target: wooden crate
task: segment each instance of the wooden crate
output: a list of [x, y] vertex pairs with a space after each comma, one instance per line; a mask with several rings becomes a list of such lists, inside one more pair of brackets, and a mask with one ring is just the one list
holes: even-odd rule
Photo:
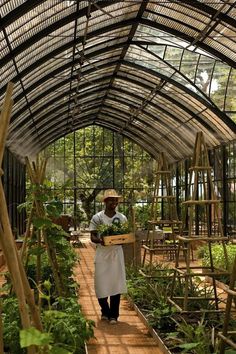
[[135, 241], [135, 235], [132, 233], [128, 233], [130, 234], [111, 235], [107, 236], [103, 236], [104, 244], [105, 246], [112, 245], [119, 245], [129, 243], [134, 243]]

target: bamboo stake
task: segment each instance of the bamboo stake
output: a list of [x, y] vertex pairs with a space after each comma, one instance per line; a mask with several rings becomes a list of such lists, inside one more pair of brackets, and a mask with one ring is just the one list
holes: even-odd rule
[[1, 112], [0, 119], [1, 128], [0, 133], [0, 167], [2, 164], [4, 149], [5, 145], [7, 136], [8, 128], [10, 120], [11, 112], [13, 104], [13, 100], [11, 98], [13, 90], [13, 84], [11, 81], [7, 86], [6, 94], [5, 97]]
[[[26, 302], [25, 291], [21, 275], [20, 266], [24, 271], [23, 265], [19, 261], [18, 254], [15, 243], [10, 224], [5, 197], [1, 178], [0, 180], [0, 211], [1, 209], [0, 218], [0, 244], [2, 248], [6, 261], [7, 266], [12, 280], [13, 287], [17, 297], [19, 310], [22, 326], [25, 329], [30, 327], [31, 323]], [[7, 90], [1, 114], [0, 120], [1, 124], [0, 139], [0, 166], [2, 165], [2, 161], [3, 157], [5, 144], [7, 136], [8, 129], [13, 101], [11, 97], [13, 90], [13, 83], [8, 83]], [[32, 347], [27, 348], [27, 352], [30, 354], [36, 354], [36, 348], [31, 346]], [[0, 177], [2, 176], [3, 172], [0, 167]], [[25, 274], [25, 279], [28, 281]]]
[[[41, 292], [41, 280], [42, 276], [41, 271], [41, 251], [38, 255], [37, 253], [37, 259], [36, 276], [36, 280], [38, 292], [38, 305], [40, 309], [41, 307], [41, 298], [40, 294]], [[39, 229], [38, 232], [37, 236], [38, 242], [38, 247], [41, 247], [41, 233]]]
[[[0, 181], [0, 211], [1, 209], [0, 218], [0, 240], [8, 268], [10, 272], [15, 292], [16, 292], [19, 304], [19, 309], [23, 328], [27, 328], [30, 327], [30, 321], [27, 309], [26, 301], [24, 295], [24, 291], [21, 277], [20, 277], [17, 258], [13, 241], [13, 237], [9, 220], [5, 197], [1, 179]], [[2, 162], [7, 134], [10, 118], [11, 111], [13, 103], [11, 97], [13, 90], [13, 83], [8, 84], [0, 119], [2, 128], [0, 132], [0, 167], [2, 164]], [[3, 174], [3, 171], [4, 170], [0, 169], [0, 178]]]
[[[64, 288], [63, 283], [61, 279], [58, 265], [55, 251], [53, 247], [52, 248], [48, 239], [47, 233], [44, 229], [42, 232], [47, 252], [49, 260], [52, 270], [55, 282], [55, 284], [57, 291], [60, 296], [63, 296]], [[41, 184], [42, 184], [45, 177], [46, 165], [46, 161], [41, 162], [43, 163], [39, 167], [39, 161], [35, 162], [32, 162], [32, 168], [31, 166], [28, 158], [26, 158], [26, 166], [32, 183], [39, 186]], [[42, 204], [38, 199], [37, 201], [37, 196], [35, 193], [35, 198], [36, 214], [40, 217], [44, 218], [45, 214], [44, 209]]]
[[33, 215], [34, 211], [34, 201], [33, 204], [31, 208], [30, 214], [28, 218], [26, 229], [26, 230], [22, 247], [20, 252], [22, 261], [24, 261], [24, 260], [26, 253], [28, 239], [30, 238], [30, 230], [32, 222]]
[[[37, 309], [35, 305], [34, 300], [23, 265], [19, 257], [11, 230], [7, 211], [4, 202], [6, 203], [5, 198], [4, 191], [3, 193], [2, 183], [0, 183], [0, 205], [2, 205], [0, 217], [1, 223], [0, 235], [2, 248], [6, 259], [7, 265], [12, 277], [14, 290], [18, 295], [21, 303], [22, 310], [24, 315], [24, 323], [28, 323], [29, 326], [23, 328], [28, 328], [30, 325], [30, 320], [28, 314], [26, 303], [26, 299], [31, 311], [33, 321], [37, 329], [42, 330], [42, 327], [39, 315]], [[22, 289], [24, 294], [22, 296]], [[27, 316], [24, 314], [27, 313]]]
[[26, 275], [25, 270], [21, 261], [15, 245], [16, 253], [18, 258], [19, 264], [19, 269], [22, 279], [24, 287], [25, 295], [30, 309], [33, 322], [35, 326], [39, 331], [43, 331], [43, 329], [40, 318], [38, 309], [35, 303], [34, 294], [32, 293], [32, 289], [30, 288], [28, 280]]

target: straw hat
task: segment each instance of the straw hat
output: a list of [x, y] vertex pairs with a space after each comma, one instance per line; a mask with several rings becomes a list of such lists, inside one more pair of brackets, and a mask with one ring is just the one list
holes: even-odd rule
[[121, 198], [121, 196], [117, 194], [117, 192], [113, 189], [108, 189], [106, 190], [105, 190], [103, 198], [103, 202], [104, 201], [108, 198]]

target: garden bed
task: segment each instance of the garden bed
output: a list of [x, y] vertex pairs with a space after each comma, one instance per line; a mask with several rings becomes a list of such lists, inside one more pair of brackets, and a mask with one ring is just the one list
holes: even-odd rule
[[[201, 298], [205, 291], [200, 284], [196, 283], [192, 284], [191, 291], [191, 296], [197, 300], [192, 302], [188, 312], [178, 311], [175, 306], [171, 306], [168, 300], [170, 294], [172, 282], [171, 269], [165, 268], [164, 264], [157, 264], [151, 268], [138, 270], [132, 269], [127, 270], [128, 300], [148, 330], [151, 335], [156, 341], [158, 347], [165, 353], [180, 353], [203, 354], [216, 353], [219, 347], [220, 340], [216, 333], [222, 331], [223, 317], [219, 318], [218, 314], [214, 313], [214, 303], [213, 305], [210, 296], [202, 311], [202, 301], [197, 301], [198, 297]], [[175, 290], [180, 299], [183, 295], [183, 289], [181, 285]], [[230, 321], [230, 330], [235, 328], [233, 317]], [[149, 269], [150, 276], [144, 276]], [[226, 353], [231, 353], [227, 347]]]
[[130, 297], [127, 297], [127, 299], [130, 305], [135, 311], [140, 319], [146, 327], [153, 338], [156, 341], [157, 345], [164, 354], [172, 354], [166, 346], [165, 344], [159, 336], [157, 332], [149, 325], [148, 321], [145, 316], [142, 312], [138, 307], [139, 306], [135, 305]]

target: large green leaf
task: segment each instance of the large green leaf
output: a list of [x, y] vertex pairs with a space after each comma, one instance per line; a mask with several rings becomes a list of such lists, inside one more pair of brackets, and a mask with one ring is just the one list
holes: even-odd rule
[[179, 347], [183, 349], [190, 350], [197, 347], [197, 345], [198, 347], [200, 343], [184, 343], [186, 344], [182, 344], [177, 347]]
[[28, 346], [35, 345], [39, 346], [44, 345], [49, 345], [52, 340], [51, 334], [47, 333], [43, 333], [33, 327], [29, 327], [31, 328], [25, 329], [20, 331], [20, 342], [21, 348], [30, 347]]

